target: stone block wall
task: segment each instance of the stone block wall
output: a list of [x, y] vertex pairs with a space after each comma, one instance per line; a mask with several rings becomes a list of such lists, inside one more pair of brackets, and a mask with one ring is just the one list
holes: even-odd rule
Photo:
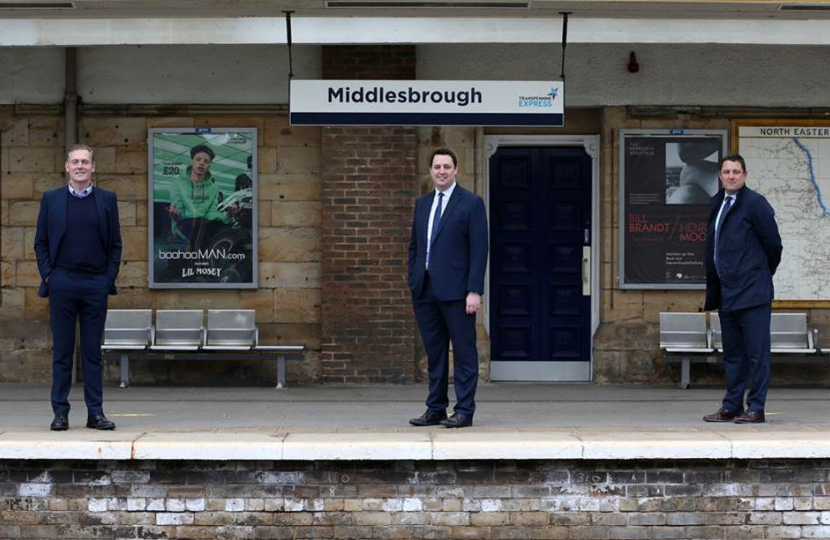
[[0, 461], [0, 539], [31, 538], [290, 538], [651, 539], [655, 538], [696, 539], [830, 538], [830, 464], [827, 460], [679, 461], [618, 462], [572, 461], [228, 462], [189, 461], [82, 462]]
[[[679, 379], [680, 364], [664, 365], [659, 350], [659, 313], [663, 311], [697, 312], [703, 310], [704, 290], [620, 290], [619, 285], [619, 206], [620, 202], [619, 179], [619, 129], [719, 129], [730, 130], [730, 119], [715, 108], [701, 110], [700, 116], [667, 112], [664, 117], [656, 116], [640, 117], [632, 116], [627, 107], [607, 107], [602, 110], [601, 199], [601, 325], [594, 339], [594, 379], [600, 383], [632, 383], [665, 384], [676, 383]], [[816, 364], [773, 365], [773, 386], [784, 384], [826, 384], [830, 382], [830, 376], [824, 366]], [[724, 385], [723, 366], [706, 364], [692, 366], [693, 383]], [[791, 310], [808, 313], [808, 323], [824, 333], [830, 330], [830, 309], [817, 308]], [[751, 175], [747, 184], [752, 185]]]
[[[537, 128], [530, 130], [441, 127], [403, 128], [322, 128], [289, 126], [285, 114], [225, 113], [221, 116], [170, 108], [152, 116], [83, 115], [78, 136], [96, 149], [98, 185], [118, 193], [125, 250], [118, 282], [120, 294], [109, 301], [113, 308], [255, 308], [264, 341], [305, 344], [310, 348], [304, 363], [289, 363], [289, 379], [296, 383], [402, 383], [425, 380], [426, 362], [415, 325], [406, 280], [406, 256], [414, 199], [430, 189], [427, 159], [434, 148], [448, 146], [460, 155], [459, 183], [481, 195], [488, 161], [483, 157], [484, 133], [551, 134], [554, 130]], [[253, 126], [259, 129], [259, 289], [255, 291], [168, 291], [147, 289], [147, 129], [161, 127]], [[51, 340], [48, 328], [48, 303], [36, 295], [39, 282], [33, 247], [38, 204], [43, 191], [64, 185], [63, 122], [52, 108], [0, 106], [0, 381], [48, 382], [50, 376]], [[712, 109], [699, 116], [634, 117], [626, 107], [606, 107], [599, 113], [574, 111], [568, 132], [601, 132], [601, 325], [594, 339], [594, 380], [600, 383], [672, 384], [679, 378], [679, 365], [664, 366], [658, 350], [658, 316], [661, 311], [699, 311], [703, 301], [702, 291], [622, 291], [618, 285], [619, 237], [618, 135], [621, 128], [727, 129], [730, 121]], [[190, 364], [135, 362], [133, 378], [136, 383], [273, 383], [273, 366], [257, 362], [208, 362], [194, 370]], [[324, 55], [328, 77], [391, 77], [412, 71], [415, 53], [409, 47], [330, 47]], [[830, 376], [822, 366], [774, 366], [773, 384], [830, 383]], [[723, 384], [722, 367], [715, 365], [695, 365], [692, 374], [697, 384]], [[490, 343], [482, 316], [478, 318], [482, 381], [488, 379]], [[830, 309], [807, 309], [809, 322], [824, 334], [830, 331]], [[106, 379], [118, 380], [117, 364], [109, 364]]]
[[63, 123], [61, 118], [49, 114], [18, 117], [11, 107], [0, 107], [0, 296], [0, 380], [40, 382], [51, 379], [51, 336], [48, 329], [48, 304], [36, 295], [40, 282], [33, 249], [36, 222], [41, 194], [64, 184]]
[[[289, 380], [296, 384], [317, 380], [319, 364], [321, 309], [321, 157], [320, 128], [289, 126], [286, 114], [188, 115], [171, 110], [170, 115], [145, 117], [83, 116], [79, 125], [79, 141], [94, 147], [97, 165], [95, 185], [117, 192], [124, 248], [118, 281], [119, 294], [110, 298], [110, 308], [197, 309], [220, 308], [255, 309], [263, 343], [305, 343], [309, 350], [303, 363], [289, 363]], [[258, 135], [259, 288], [254, 291], [148, 290], [148, 182], [147, 133], [153, 127], [257, 127]], [[0, 293], [0, 381], [49, 382], [51, 375], [51, 338], [48, 328], [48, 302], [36, 296], [39, 283], [33, 248], [39, 201], [44, 191], [65, 185], [63, 119], [48, 113], [20, 115], [11, 107], [0, 108], [0, 171]], [[139, 384], [159, 382], [189, 384], [275, 384], [277, 372], [271, 362], [203, 362], [195, 369], [191, 363], [164, 362], [132, 362], [133, 381]], [[106, 363], [105, 379], [118, 380], [118, 364]]]

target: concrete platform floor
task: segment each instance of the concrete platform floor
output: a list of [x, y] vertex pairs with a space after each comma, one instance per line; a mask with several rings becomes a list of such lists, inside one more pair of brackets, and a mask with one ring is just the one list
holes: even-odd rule
[[591, 384], [492, 383], [479, 386], [475, 427], [455, 431], [441, 427], [413, 428], [406, 421], [423, 413], [426, 385], [366, 387], [212, 388], [157, 387], [105, 388], [105, 413], [119, 425], [113, 434], [84, 429], [86, 414], [81, 387], [72, 389], [69, 432], [53, 433], [47, 430], [52, 417], [47, 386], [0, 384], [0, 459], [476, 459], [723, 459], [748, 457], [830, 457], [830, 391], [823, 388], [795, 389], [773, 388], [768, 396], [766, 425], [705, 424], [700, 417], [718, 408], [724, 390], [717, 388], [695, 388], [687, 390], [641, 386], [598, 386]]

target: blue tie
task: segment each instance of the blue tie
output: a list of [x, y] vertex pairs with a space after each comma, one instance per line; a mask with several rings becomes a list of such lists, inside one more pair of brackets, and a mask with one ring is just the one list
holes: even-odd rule
[[719, 275], [720, 275], [719, 260], [718, 256], [719, 250], [719, 241], [720, 231], [725, 218], [732, 205], [733, 197], [727, 196], [716, 225], [715, 236], [715, 244], [714, 255], [715, 265]]
[[431, 248], [434, 243], [439, 227], [442, 211], [442, 202], [444, 194], [441, 192], [439, 192], [438, 197], [438, 203], [437, 203], [433, 219], [433, 223], [431, 235], [430, 240], [430, 248], [429, 261], [432, 261], [432, 250]]

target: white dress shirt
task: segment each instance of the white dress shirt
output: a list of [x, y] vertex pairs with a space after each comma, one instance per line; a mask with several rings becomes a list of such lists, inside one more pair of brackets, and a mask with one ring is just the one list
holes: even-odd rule
[[[728, 194], [723, 198], [722, 204], [716, 217], [715, 224], [715, 237], [717, 241], [719, 233], [718, 229], [718, 225], [720, 222], [721, 216], [728, 201], [732, 199], [731, 205], [734, 206], [737, 200], [737, 194]], [[718, 251], [717, 246], [714, 250], [714, 260], [717, 264], [717, 255]]]
[[71, 196], [82, 199], [86, 197], [91, 194], [93, 188], [92, 183], [86, 188], [80, 192], [78, 192], [75, 190], [70, 182], [68, 185], [69, 192]]
[[[429, 256], [432, 238], [431, 239], [436, 208], [439, 202], [439, 195], [440, 191], [437, 187], [435, 190], [435, 195], [430, 209], [427, 229], [426, 258], [426, 268], [428, 269]], [[441, 216], [443, 216], [444, 211], [447, 207], [448, 203], [457, 183], [453, 182], [454, 183], [443, 192], [444, 197], [441, 200]]]

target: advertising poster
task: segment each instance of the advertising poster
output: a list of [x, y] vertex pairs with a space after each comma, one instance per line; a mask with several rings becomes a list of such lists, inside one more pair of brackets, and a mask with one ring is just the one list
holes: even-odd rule
[[701, 289], [705, 287], [705, 252], [707, 223], [710, 211], [710, 199], [719, 190], [718, 161], [726, 154], [727, 131], [695, 130], [620, 130], [620, 207], [621, 223], [620, 245], [621, 287], [633, 289]]
[[190, 129], [173, 129], [159, 128], [150, 130], [149, 137], [149, 252], [151, 288], [175, 288], [236, 289], [257, 287], [256, 147], [256, 128]]

